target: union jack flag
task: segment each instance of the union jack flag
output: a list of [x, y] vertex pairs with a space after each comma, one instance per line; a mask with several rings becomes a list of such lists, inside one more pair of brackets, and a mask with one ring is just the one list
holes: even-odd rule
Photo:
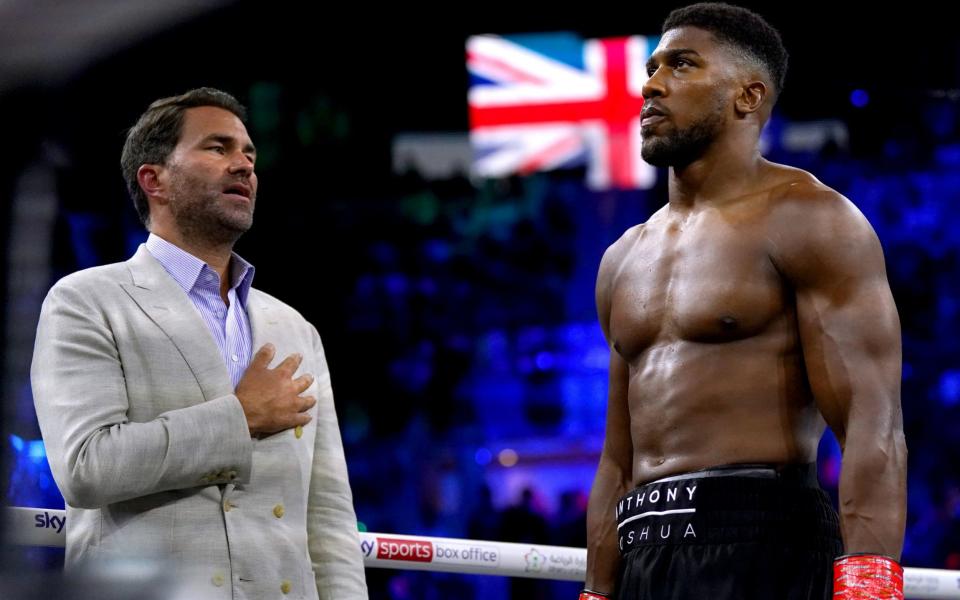
[[559, 33], [510, 36], [483, 35], [470, 37], [467, 42], [467, 62], [470, 75], [469, 104], [471, 139], [475, 156], [474, 169], [478, 175], [492, 177], [587, 165], [587, 184], [593, 189], [653, 187], [656, 171], [640, 157], [640, 111], [643, 103], [641, 89], [647, 78], [645, 64], [658, 39], [639, 36], [585, 40], [573, 34]]

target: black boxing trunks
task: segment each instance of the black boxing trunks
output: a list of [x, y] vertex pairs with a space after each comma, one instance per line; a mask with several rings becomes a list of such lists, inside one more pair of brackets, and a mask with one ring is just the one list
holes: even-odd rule
[[816, 464], [780, 466], [764, 465], [734, 465], [717, 467], [665, 478], [640, 486], [619, 500], [617, 506], [618, 540], [622, 561], [616, 600], [828, 600], [831, 596], [833, 559], [843, 553], [838, 516], [816, 479]]

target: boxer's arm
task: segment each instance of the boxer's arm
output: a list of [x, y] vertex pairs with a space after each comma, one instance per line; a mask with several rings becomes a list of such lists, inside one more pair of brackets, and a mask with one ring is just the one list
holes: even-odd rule
[[[586, 588], [607, 594], [614, 593], [620, 560], [615, 514], [615, 506], [618, 499], [630, 490], [632, 477], [632, 448], [628, 402], [629, 366], [611, 345], [610, 354], [609, 389], [604, 445], [595, 478], [591, 491], [587, 515], [587, 555]], [[605, 336], [609, 342], [610, 289], [615, 251], [615, 245], [604, 256], [598, 277], [596, 295], [599, 320]]]
[[846, 553], [874, 553], [900, 559], [905, 526], [906, 474], [906, 447], [903, 433], [900, 397], [901, 351], [899, 319], [886, 276], [882, 248], [871, 226], [857, 208], [833, 190], [821, 190], [792, 204], [797, 213], [776, 233], [774, 260], [795, 290], [798, 325], [808, 379], [819, 409], [839, 441], [843, 452], [840, 498], [841, 527]]
[[587, 515], [587, 563], [586, 588], [611, 595], [616, 587], [616, 578], [620, 561], [615, 510], [617, 500], [631, 489], [632, 454], [627, 403], [628, 367], [615, 350], [611, 349], [609, 392], [605, 440], [595, 479], [591, 490]]

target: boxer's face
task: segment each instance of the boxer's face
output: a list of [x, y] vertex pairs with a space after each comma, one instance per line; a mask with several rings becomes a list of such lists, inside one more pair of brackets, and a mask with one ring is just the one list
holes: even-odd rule
[[180, 140], [166, 162], [165, 169], [167, 198], [175, 224], [186, 235], [218, 243], [233, 242], [251, 227], [256, 199], [257, 177], [254, 171], [256, 153], [245, 127], [238, 117], [229, 111], [215, 107], [198, 107], [185, 110]]
[[710, 32], [694, 27], [680, 27], [666, 32], [647, 64], [648, 80], [643, 87], [644, 105], [641, 122], [642, 156], [648, 163], [658, 166], [674, 166], [686, 164], [698, 158], [723, 130], [735, 96], [736, 65], [729, 50], [718, 43]]

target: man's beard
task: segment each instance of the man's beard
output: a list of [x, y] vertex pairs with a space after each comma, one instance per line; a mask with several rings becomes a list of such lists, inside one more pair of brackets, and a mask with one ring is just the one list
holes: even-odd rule
[[222, 189], [231, 182], [219, 182], [212, 184], [186, 174], [181, 171], [175, 173], [171, 179], [171, 196], [170, 209], [174, 220], [181, 234], [185, 239], [201, 245], [232, 245], [251, 227], [256, 197], [255, 191], [251, 191], [250, 206], [233, 205], [231, 201], [222, 197]]
[[641, 156], [649, 164], [659, 167], [683, 167], [693, 162], [702, 156], [720, 133], [723, 123], [722, 113], [719, 108], [707, 114], [683, 130], [673, 129], [665, 135], [657, 135], [643, 138], [641, 148]]

